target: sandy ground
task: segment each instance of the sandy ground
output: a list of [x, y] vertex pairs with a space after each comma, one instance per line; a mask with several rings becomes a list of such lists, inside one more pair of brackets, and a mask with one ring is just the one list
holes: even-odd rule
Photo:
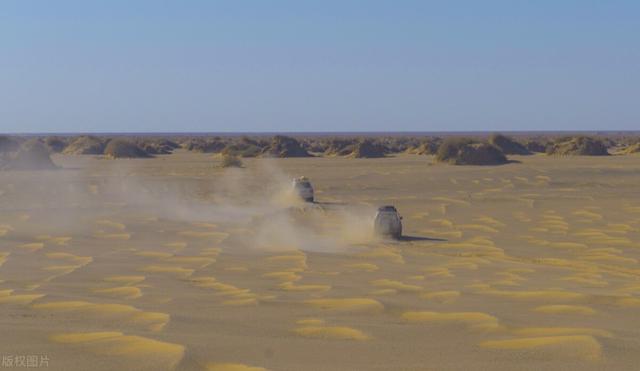
[[[148, 160], [107, 160], [89, 156], [57, 156], [53, 160], [64, 168], [56, 171], [0, 172], [0, 352], [7, 361], [21, 362], [20, 357], [36, 356], [54, 370], [159, 370], [163, 369], [216, 370], [637, 370], [640, 363], [640, 156], [589, 158], [514, 157], [521, 162], [495, 167], [432, 166], [427, 156], [403, 156], [381, 159], [314, 158], [310, 159], [245, 160], [246, 169], [215, 168], [217, 158], [205, 154], [180, 153]], [[393, 203], [404, 217], [406, 239], [399, 241], [376, 240], [370, 233], [375, 206]], [[305, 207], [287, 192], [291, 177], [307, 175], [315, 185], [318, 204]]]

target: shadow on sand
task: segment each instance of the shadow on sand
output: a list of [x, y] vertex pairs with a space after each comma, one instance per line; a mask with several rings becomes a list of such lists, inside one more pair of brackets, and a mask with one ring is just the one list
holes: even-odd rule
[[348, 204], [345, 202], [329, 202], [325, 201], [319, 202], [320, 201], [315, 201], [312, 203], [321, 206], [329, 206], [327, 207], [336, 206], [345, 206]]
[[444, 242], [449, 240], [438, 238], [433, 238], [417, 236], [402, 236], [398, 238], [398, 241], [404, 242], [419, 241], [425, 241]]

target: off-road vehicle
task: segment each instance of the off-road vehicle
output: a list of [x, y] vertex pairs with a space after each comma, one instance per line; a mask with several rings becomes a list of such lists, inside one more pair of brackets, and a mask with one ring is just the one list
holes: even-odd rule
[[293, 189], [300, 198], [307, 202], [314, 202], [314, 191], [312, 186], [310, 182], [306, 177], [303, 176], [298, 178], [293, 179], [292, 184]]
[[391, 237], [397, 239], [401, 237], [402, 233], [402, 216], [400, 216], [397, 210], [394, 206], [388, 205], [379, 207], [374, 222], [374, 229], [376, 234], [387, 237]]

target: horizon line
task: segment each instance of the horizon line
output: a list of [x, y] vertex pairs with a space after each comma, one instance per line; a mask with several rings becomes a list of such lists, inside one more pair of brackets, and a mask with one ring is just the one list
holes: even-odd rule
[[167, 132], [157, 131], [143, 131], [137, 132], [133, 131], [109, 132], [94, 131], [80, 132], [0, 132], [0, 135], [15, 136], [78, 136], [83, 135], [106, 136], [206, 136], [226, 136], [249, 135], [259, 136], [282, 135], [288, 135], [292, 136], [301, 135], [334, 135], [338, 136], [353, 135], [389, 135], [393, 136], [412, 135], [429, 135], [484, 134], [502, 133], [511, 134], [569, 134], [578, 133], [603, 134], [624, 134], [629, 133], [640, 134], [640, 130], [620, 130], [605, 129], [601, 130], [471, 130], [431, 131], [192, 131], [194, 132], [184, 131]]

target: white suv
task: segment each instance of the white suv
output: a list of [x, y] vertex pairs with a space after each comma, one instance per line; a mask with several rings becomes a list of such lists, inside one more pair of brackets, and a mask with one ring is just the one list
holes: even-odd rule
[[401, 222], [402, 218], [394, 206], [383, 206], [378, 208], [377, 214], [374, 223], [374, 229], [377, 234], [390, 237], [397, 239], [401, 237], [402, 233], [402, 224]]
[[298, 178], [293, 179], [292, 184], [293, 189], [298, 195], [302, 199], [306, 202], [314, 202], [314, 191], [312, 186], [310, 182], [306, 177], [303, 176]]

